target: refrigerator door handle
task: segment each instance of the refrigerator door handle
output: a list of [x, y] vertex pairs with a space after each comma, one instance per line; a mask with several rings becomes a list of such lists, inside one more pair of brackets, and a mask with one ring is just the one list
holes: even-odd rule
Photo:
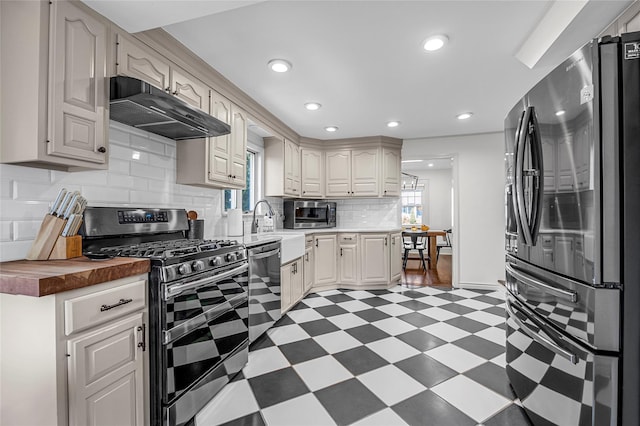
[[505, 305], [508, 315], [516, 324], [520, 329], [532, 339], [547, 349], [566, 359], [574, 365], [578, 363], [578, 359], [577, 355], [562, 348], [554, 342], [541, 336], [538, 332], [532, 330], [515, 315], [514, 310], [519, 312], [526, 316], [526, 313], [525, 313], [513, 306], [508, 301]]
[[534, 195], [531, 206], [532, 212], [532, 222], [530, 228], [533, 244], [537, 241], [542, 210], [542, 198], [544, 187], [543, 183], [544, 179], [543, 154], [539, 128], [534, 106], [532, 106], [528, 108], [531, 110], [529, 122], [526, 126], [530, 129], [533, 168], [532, 173], [534, 181]]
[[576, 303], [578, 300], [578, 296], [577, 292], [560, 289], [549, 285], [541, 281], [527, 275], [517, 270], [512, 266], [508, 263], [506, 263], [505, 268], [507, 272], [518, 280], [535, 287], [542, 288], [549, 293], [554, 295], [568, 300], [573, 303]]
[[533, 245], [533, 240], [529, 223], [526, 213], [525, 197], [524, 190], [524, 172], [523, 167], [525, 147], [528, 131], [528, 124], [530, 119], [531, 109], [527, 108], [523, 114], [520, 124], [516, 133], [516, 139], [517, 143], [515, 163], [515, 187], [516, 209], [521, 232], [525, 242], [529, 246]]

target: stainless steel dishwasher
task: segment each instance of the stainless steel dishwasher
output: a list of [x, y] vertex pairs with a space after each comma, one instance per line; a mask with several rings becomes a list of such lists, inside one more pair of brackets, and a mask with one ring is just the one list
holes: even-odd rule
[[249, 270], [249, 341], [253, 342], [276, 322], [281, 316], [281, 295], [280, 258], [281, 246], [280, 241], [248, 246]]

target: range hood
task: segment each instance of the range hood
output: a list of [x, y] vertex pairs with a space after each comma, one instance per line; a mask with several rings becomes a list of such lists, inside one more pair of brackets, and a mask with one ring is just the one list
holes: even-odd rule
[[110, 119], [153, 133], [176, 140], [182, 140], [218, 136], [231, 133], [229, 125], [193, 107], [176, 97], [139, 79], [123, 76], [116, 76], [110, 78]]

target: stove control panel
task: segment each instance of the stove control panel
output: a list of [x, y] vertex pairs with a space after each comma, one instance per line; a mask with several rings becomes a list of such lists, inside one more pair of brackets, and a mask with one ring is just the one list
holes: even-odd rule
[[163, 210], [152, 210], [135, 209], [131, 210], [118, 210], [118, 221], [120, 224], [129, 223], [159, 223], [168, 222], [168, 212]]
[[246, 262], [247, 257], [246, 250], [238, 246], [219, 249], [215, 255], [212, 250], [208, 256], [205, 251], [195, 253], [191, 255], [185, 255], [186, 258], [179, 262], [166, 265], [162, 267], [163, 280], [166, 282], [186, 278], [193, 275], [206, 273], [235, 264], [242, 262]]

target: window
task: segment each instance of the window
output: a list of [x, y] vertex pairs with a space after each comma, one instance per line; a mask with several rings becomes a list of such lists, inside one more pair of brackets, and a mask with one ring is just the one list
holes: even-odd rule
[[224, 190], [224, 210], [226, 210], [238, 208], [245, 212], [251, 211], [257, 200], [256, 194], [258, 189], [257, 182], [258, 169], [257, 164], [257, 152], [248, 149], [246, 153], [246, 189], [242, 190]]
[[406, 190], [401, 192], [402, 204], [402, 225], [422, 224], [423, 217], [422, 194], [422, 190]]

